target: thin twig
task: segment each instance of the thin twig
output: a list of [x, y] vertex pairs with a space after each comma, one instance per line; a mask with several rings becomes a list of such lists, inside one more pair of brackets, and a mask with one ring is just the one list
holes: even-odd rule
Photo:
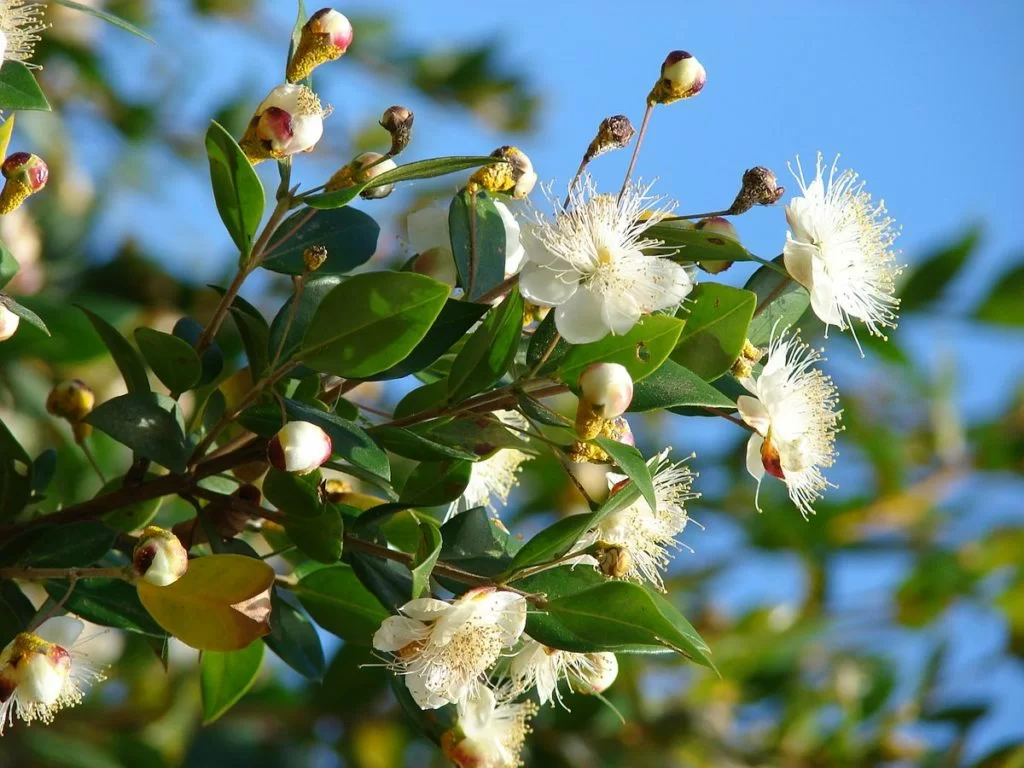
[[668, 216], [661, 219], [659, 223], [670, 221], [697, 219], [735, 215], [729, 208], [724, 210], [697, 214], [676, 215]]
[[648, 102], [641, 124], [636, 143], [625, 176], [622, 187], [617, 198], [621, 200], [629, 184], [642, 143], [646, 132], [647, 126], [655, 105], [655, 102]]
[[106, 485], [107, 481], [104, 474], [100, 468], [91, 450], [86, 443], [85, 440], [80, 440], [79, 444], [86, 458], [103, 485]]
[[124, 566], [120, 567], [72, 568], [43, 568], [27, 566], [13, 566], [0, 568], [0, 578], [34, 581], [53, 579], [69, 579], [76, 580], [88, 578], [106, 578], [130, 580], [133, 578], [130, 567]]

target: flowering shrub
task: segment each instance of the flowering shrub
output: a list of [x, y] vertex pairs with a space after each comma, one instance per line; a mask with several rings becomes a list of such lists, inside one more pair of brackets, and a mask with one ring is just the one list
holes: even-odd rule
[[[841, 414], [838, 391], [796, 329], [811, 315], [843, 331], [879, 335], [897, 321], [895, 229], [855, 175], [818, 158], [810, 181], [797, 162], [798, 193], [779, 211], [780, 256], [764, 260], [744, 248], [728, 218], [786, 197], [773, 172], [760, 166], [746, 171], [734, 202], [723, 211], [683, 216], [631, 172], [656, 109], [699, 96], [709, 78], [692, 54], [673, 50], [655, 75], [639, 131], [621, 114], [603, 120], [568, 183], [537, 183], [571, 168], [539, 168], [517, 147], [502, 146], [488, 156], [462, 155], [398, 162], [414, 144], [412, 110], [392, 105], [381, 116], [391, 146], [360, 154], [312, 190], [293, 185], [291, 173], [331, 127], [309, 75], [331, 77], [359, 31], [337, 10], [322, 9], [296, 26], [283, 82], [255, 107], [240, 137], [213, 121], [204, 141], [216, 209], [238, 251], [238, 270], [205, 323], [182, 317], [170, 333], [139, 327], [133, 344], [102, 316], [83, 309], [123, 377], [126, 394], [101, 400], [84, 380], [55, 381], [45, 409], [62, 422], [103, 481], [97, 494], [43, 515], [37, 509], [54, 477], [53, 455], [30, 456], [7, 427], [1, 427], [0, 577], [15, 585], [42, 582], [53, 599], [28, 615], [0, 656], [0, 728], [52, 717], [81, 699], [85, 685], [103, 677], [73, 649], [84, 620], [201, 649], [204, 705], [211, 720], [244, 695], [259, 668], [265, 646], [304, 674], [299, 649], [321, 645], [311, 621], [350, 644], [371, 647], [394, 678], [395, 694], [412, 719], [460, 766], [517, 766], [536, 711], [610, 690], [622, 655], [669, 653], [714, 669], [714, 652], [677, 608], [663, 576], [690, 528], [687, 504], [700, 496], [700, 460], [672, 446], [647, 457], [636, 448], [629, 418], [640, 412], [724, 418], [749, 433], [745, 465], [759, 488], [767, 475], [785, 484], [795, 509], [813, 524], [814, 505], [828, 490]], [[350, 202], [383, 198], [408, 181], [441, 176], [460, 179], [461, 191], [407, 217], [414, 254], [400, 271], [362, 269], [375, 250], [349, 232], [377, 225]], [[588, 507], [520, 540], [501, 521], [523, 465], [539, 456], [556, 458]], [[39, 31], [37, 5], [10, 2], [0, 17], [8, 58], [0, 70], [6, 111], [48, 108], [25, 63]], [[7, 149], [17, 136], [10, 116], [3, 131], [1, 212], [10, 214], [45, 189], [49, 172], [42, 157]], [[270, 322], [238, 294], [248, 278], [261, 269], [292, 276], [293, 293]], [[602, 190], [586, 170], [592, 161], [632, 145], [632, 158], [620, 189]], [[364, 406], [353, 391], [371, 382], [408, 381], [410, 390], [391, 413]], [[0, 293], [0, 339], [16, 339], [21, 320], [47, 332], [47, 318]], [[127, 448], [133, 456], [109, 483], [92, 454], [97, 430]], [[185, 498], [195, 513], [170, 529], [150, 525], [163, 498]], [[244, 343], [244, 359], [226, 359], [217, 341], [230, 317]], [[755, 268], [744, 289], [713, 281], [714, 276], [746, 262]], [[253, 168], [276, 163], [281, 181], [270, 194]], [[0, 248], [0, 289], [17, 274], [18, 262]], [[596, 489], [581, 478], [595, 468], [603, 477]]]

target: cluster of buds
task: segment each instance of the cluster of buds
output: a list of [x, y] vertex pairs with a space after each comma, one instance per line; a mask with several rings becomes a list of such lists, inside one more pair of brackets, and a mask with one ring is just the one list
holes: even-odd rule
[[414, 117], [414, 113], [406, 107], [395, 105], [385, 110], [379, 123], [391, 136], [391, 147], [387, 153], [389, 157], [397, 156], [407, 147], [411, 140]]
[[733, 215], [744, 213], [755, 205], [769, 206], [779, 201], [785, 193], [785, 187], [778, 184], [776, 176], [772, 170], [762, 166], [756, 166], [745, 171], [742, 178], [742, 187], [727, 212]]
[[290, 421], [270, 441], [267, 451], [267, 457], [272, 466], [281, 471], [302, 475], [311, 473], [328, 461], [332, 454], [332, 442], [330, 437], [320, 426], [304, 421]]
[[597, 157], [611, 151], [624, 148], [630, 143], [635, 134], [635, 130], [627, 115], [616, 115], [607, 118], [602, 121], [595, 137], [590, 144], [584, 156], [584, 163], [588, 163]]
[[345, 54], [352, 42], [354, 34], [353, 28], [348, 18], [339, 12], [330, 8], [324, 8], [312, 14], [301, 30], [300, 37], [287, 67], [287, 78], [289, 82], [294, 83], [307, 78], [318, 65], [331, 61], [336, 60]]
[[280, 160], [297, 153], [311, 151], [323, 135], [323, 118], [329, 114], [329, 110], [325, 110], [316, 94], [304, 85], [288, 83], [275, 87], [257, 109], [239, 143], [249, 160], [254, 164], [270, 159]]
[[150, 584], [161, 587], [172, 584], [184, 575], [188, 568], [188, 554], [178, 537], [170, 531], [154, 526], [148, 526], [143, 532], [133, 551], [132, 562], [132, 570], [137, 578]]
[[44, 188], [48, 179], [48, 166], [39, 156], [26, 152], [17, 152], [8, 156], [0, 166], [0, 171], [6, 180], [0, 194], [0, 214], [8, 214], [19, 208], [28, 197]]
[[522, 199], [529, 195], [537, 181], [538, 177], [528, 156], [517, 147], [505, 145], [493, 151], [490, 156], [504, 161], [480, 168], [471, 176], [467, 187], [472, 193], [481, 188], [489, 192], [506, 193], [517, 199]]
[[0, 299], [0, 342], [10, 339], [16, 332], [20, 324], [20, 317], [5, 306]]
[[[364, 152], [356, 157], [348, 164], [339, 169], [328, 181], [325, 187], [326, 191], [331, 192], [336, 191], [369, 181], [388, 171], [394, 170], [397, 166], [395, 162], [389, 156], [374, 152]], [[390, 195], [394, 188], [394, 184], [385, 184], [364, 189], [360, 192], [360, 196], [365, 199], [381, 199]]]
[[669, 52], [661, 67], [660, 77], [648, 96], [648, 104], [668, 104], [697, 95], [703, 88], [706, 82], [706, 71], [698, 59], [688, 52], [680, 50]]
[[731, 374], [741, 381], [752, 377], [753, 367], [759, 362], [765, 354], [765, 350], [755, 346], [751, 343], [749, 339], [745, 339], [740, 355], [734, 363], [731, 369]]
[[67, 420], [71, 425], [76, 442], [80, 443], [91, 434], [92, 427], [83, 421], [91, 412], [95, 405], [95, 396], [92, 390], [80, 379], [73, 379], [61, 383], [55, 386], [48, 395], [46, 403], [46, 408], [49, 413], [60, 418]]
[[[740, 241], [739, 235], [733, 224], [723, 216], [714, 216], [701, 219], [695, 225], [695, 229], [714, 236], [707, 239], [712, 243], [724, 244], [724, 239], [732, 240], [736, 242]], [[700, 269], [711, 274], [718, 274], [725, 271], [732, 266], [733, 260], [709, 260], [696, 262]]]
[[633, 381], [627, 369], [622, 365], [615, 363], [596, 363], [587, 367], [580, 376], [578, 384], [580, 394], [576, 417], [576, 433], [582, 440], [590, 440], [600, 435], [605, 423], [622, 416], [631, 403], [633, 395]]

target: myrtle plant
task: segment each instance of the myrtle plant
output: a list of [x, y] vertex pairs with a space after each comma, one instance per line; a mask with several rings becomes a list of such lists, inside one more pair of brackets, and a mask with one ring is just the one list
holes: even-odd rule
[[[45, 410], [70, 433], [102, 482], [96, 494], [52, 510], [43, 503], [60, 468], [52, 450], [31, 457], [9, 426], [0, 427], [0, 580], [11, 616], [0, 661], [0, 730], [52, 718], [105, 678], [79, 641], [86, 622], [144, 636], [164, 659], [170, 639], [199, 650], [204, 710], [212, 721], [251, 686], [267, 648], [302, 675], [317, 678], [323, 632], [369, 649], [393, 677], [393, 693], [412, 721], [458, 766], [516, 767], [527, 754], [531, 720], [541, 707], [572, 707], [579, 697], [599, 697], [614, 684], [621, 655], [667, 653], [714, 670], [714, 654], [666, 591], [666, 568], [687, 542], [688, 504], [700, 496], [700, 457], [677, 445], [644, 456], [636, 447], [629, 419], [645, 411], [724, 419], [749, 434], [745, 465], [758, 490], [767, 475], [784, 484], [795, 510], [813, 525], [814, 504], [827, 492], [841, 413], [836, 385], [819, 367], [823, 354], [800, 339], [805, 315], [844, 332], [880, 335], [897, 322], [895, 227], [855, 174], [818, 155], [810, 178], [796, 160], [797, 193], [779, 216], [779, 256], [762, 259], [743, 247], [729, 218], [783, 201], [786, 191], [767, 167], [746, 170], [734, 202], [719, 212], [680, 215], [655, 184], [632, 178], [655, 109], [697, 97], [707, 85], [706, 71], [693, 54], [673, 50], [653, 75], [639, 132], [623, 114], [602, 120], [579, 165], [537, 169], [521, 149], [404, 161], [415, 149], [412, 109], [390, 105], [380, 118], [391, 145], [358, 155], [313, 189], [293, 183], [292, 172], [332, 125], [311, 78], [343, 77], [345, 54], [358, 31], [338, 10], [324, 8], [306, 18], [300, 5], [283, 79], [254, 109], [241, 136], [212, 121], [205, 137], [213, 201], [237, 252], [237, 271], [204, 321], [182, 316], [170, 332], [138, 326], [131, 341], [101, 315], [82, 308], [123, 378], [125, 394], [99, 399], [86, 379], [53, 380]], [[10, 214], [47, 185], [44, 159], [10, 148], [16, 110], [49, 108], [26, 63], [41, 29], [39, 3], [0, 0], [3, 172], [0, 212]], [[407, 182], [441, 176], [461, 179], [458, 192], [407, 215], [411, 258], [394, 270], [368, 268], [380, 226], [354, 202], [382, 199]], [[553, 457], [576, 488], [582, 507], [526, 538], [504, 525], [523, 464]], [[255, 271], [290, 276], [291, 294], [270, 320], [239, 294]], [[591, 162], [633, 145], [622, 187], [603, 190], [588, 172]], [[22, 320], [46, 331], [47, 320], [0, 293], [0, 339], [15, 337]], [[379, 382], [402, 382], [404, 395], [391, 411], [364, 404], [359, 389]], [[106, 478], [94, 455], [98, 431], [126, 448], [118, 477]], [[714, 276], [744, 263], [755, 267], [743, 289], [716, 282]], [[226, 355], [219, 342], [230, 318], [245, 354]], [[187, 501], [190, 515], [166, 521], [159, 506], [170, 497]], [[0, 289], [16, 275], [18, 262], [0, 248]], [[277, 183], [269, 191], [255, 168], [277, 164]]]

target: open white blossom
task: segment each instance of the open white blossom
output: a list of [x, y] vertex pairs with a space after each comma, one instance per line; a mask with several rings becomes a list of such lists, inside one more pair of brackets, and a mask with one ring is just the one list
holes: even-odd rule
[[[599, 564], [606, 575], [638, 582], [647, 581], [659, 590], [665, 591], [661, 573], [671, 560], [670, 550], [681, 547], [676, 537], [686, 528], [689, 519], [684, 502], [700, 497], [690, 489], [695, 475], [683, 462], [669, 463], [666, 450], [657, 456], [653, 482], [658, 509], [653, 509], [642, 496], [625, 508], [604, 517], [580, 542], [581, 548], [597, 543], [606, 551], [609, 559], [604, 562], [598, 557]], [[613, 494], [629, 479], [624, 475], [608, 473], [608, 482]]]
[[[461, 496], [450, 505], [445, 520], [449, 519], [455, 515], [483, 505], [494, 514], [507, 504], [512, 488], [518, 484], [518, 476], [523, 464], [534, 457], [514, 448], [501, 448], [487, 458], [472, 465], [469, 483]], [[494, 413], [502, 422], [523, 429], [529, 425], [522, 415], [514, 411], [501, 410]]]
[[525, 628], [527, 604], [522, 595], [487, 587], [472, 590], [452, 603], [430, 598], [412, 600], [399, 608], [403, 615], [389, 616], [374, 635], [373, 644], [377, 650], [395, 654], [388, 668], [404, 676], [410, 694], [421, 709], [433, 709], [462, 700], [470, 688], [499, 657], [504, 649], [514, 646]]
[[838, 155], [831, 166], [826, 184], [822, 154], [818, 154], [815, 179], [807, 183], [798, 157], [795, 176], [804, 196], [793, 197], [785, 210], [790, 229], [784, 249], [785, 266], [793, 278], [808, 289], [814, 313], [827, 325], [837, 325], [842, 331], [852, 326], [852, 319], [862, 320], [872, 335], [883, 336], [882, 327], [895, 327], [899, 302], [895, 295], [895, 278], [901, 273], [893, 246], [898, 233], [882, 201], [874, 203], [856, 173], [851, 170], [837, 171]]
[[766, 472], [784, 481], [791, 499], [805, 517], [814, 512], [812, 505], [829, 485], [821, 470], [832, 465], [835, 456], [834, 443], [841, 412], [836, 410], [837, 391], [830, 378], [812, 366], [822, 359], [818, 352], [800, 341], [799, 337], [782, 332], [771, 340], [763, 369], [756, 379], [744, 379], [743, 384], [754, 396], [742, 395], [737, 400], [738, 411], [745, 422], [755, 430], [748, 443], [746, 461], [748, 472], [758, 481], [758, 492]]
[[0, 0], [0, 67], [5, 60], [21, 61], [31, 68], [39, 68], [28, 61], [34, 53], [36, 43], [40, 40], [39, 33], [49, 26], [42, 21], [46, 8], [45, 3], [22, 0]]
[[519, 693], [535, 688], [541, 705], [557, 701], [564, 706], [559, 684], [563, 679], [582, 692], [599, 693], [607, 689], [617, 676], [618, 666], [614, 653], [574, 653], [548, 647], [530, 638], [526, 638], [524, 645], [511, 660], [509, 669], [513, 687]]
[[75, 646], [84, 627], [83, 622], [67, 616], [51, 618], [43, 622], [37, 630], [18, 634], [0, 653], [0, 733], [17, 718], [29, 724], [37, 720], [48, 725], [59, 710], [78, 704], [83, 699], [85, 686], [105, 679]]
[[645, 236], [645, 230], [666, 216], [672, 205], [658, 207], [662, 199], [649, 194], [650, 186], [629, 185], [620, 199], [599, 192], [588, 174], [571, 191], [568, 208], [547, 191], [556, 213], [552, 222], [541, 217], [524, 235], [527, 261], [520, 275], [520, 291], [525, 298], [540, 306], [555, 307], [555, 324], [560, 334], [570, 343], [579, 344], [600, 340], [610, 333], [622, 335], [630, 331], [642, 315], [661, 310], [675, 310], [694, 285], [686, 269], [663, 255], [648, 252], [662, 247], [664, 242]]
[[533, 702], [527, 701], [517, 703], [513, 701], [513, 692], [507, 689], [493, 690], [478, 681], [457, 707], [457, 727], [443, 736], [442, 743], [446, 755], [458, 768], [516, 768], [522, 764], [521, 753], [525, 738], [530, 731], [529, 721], [538, 709]]

